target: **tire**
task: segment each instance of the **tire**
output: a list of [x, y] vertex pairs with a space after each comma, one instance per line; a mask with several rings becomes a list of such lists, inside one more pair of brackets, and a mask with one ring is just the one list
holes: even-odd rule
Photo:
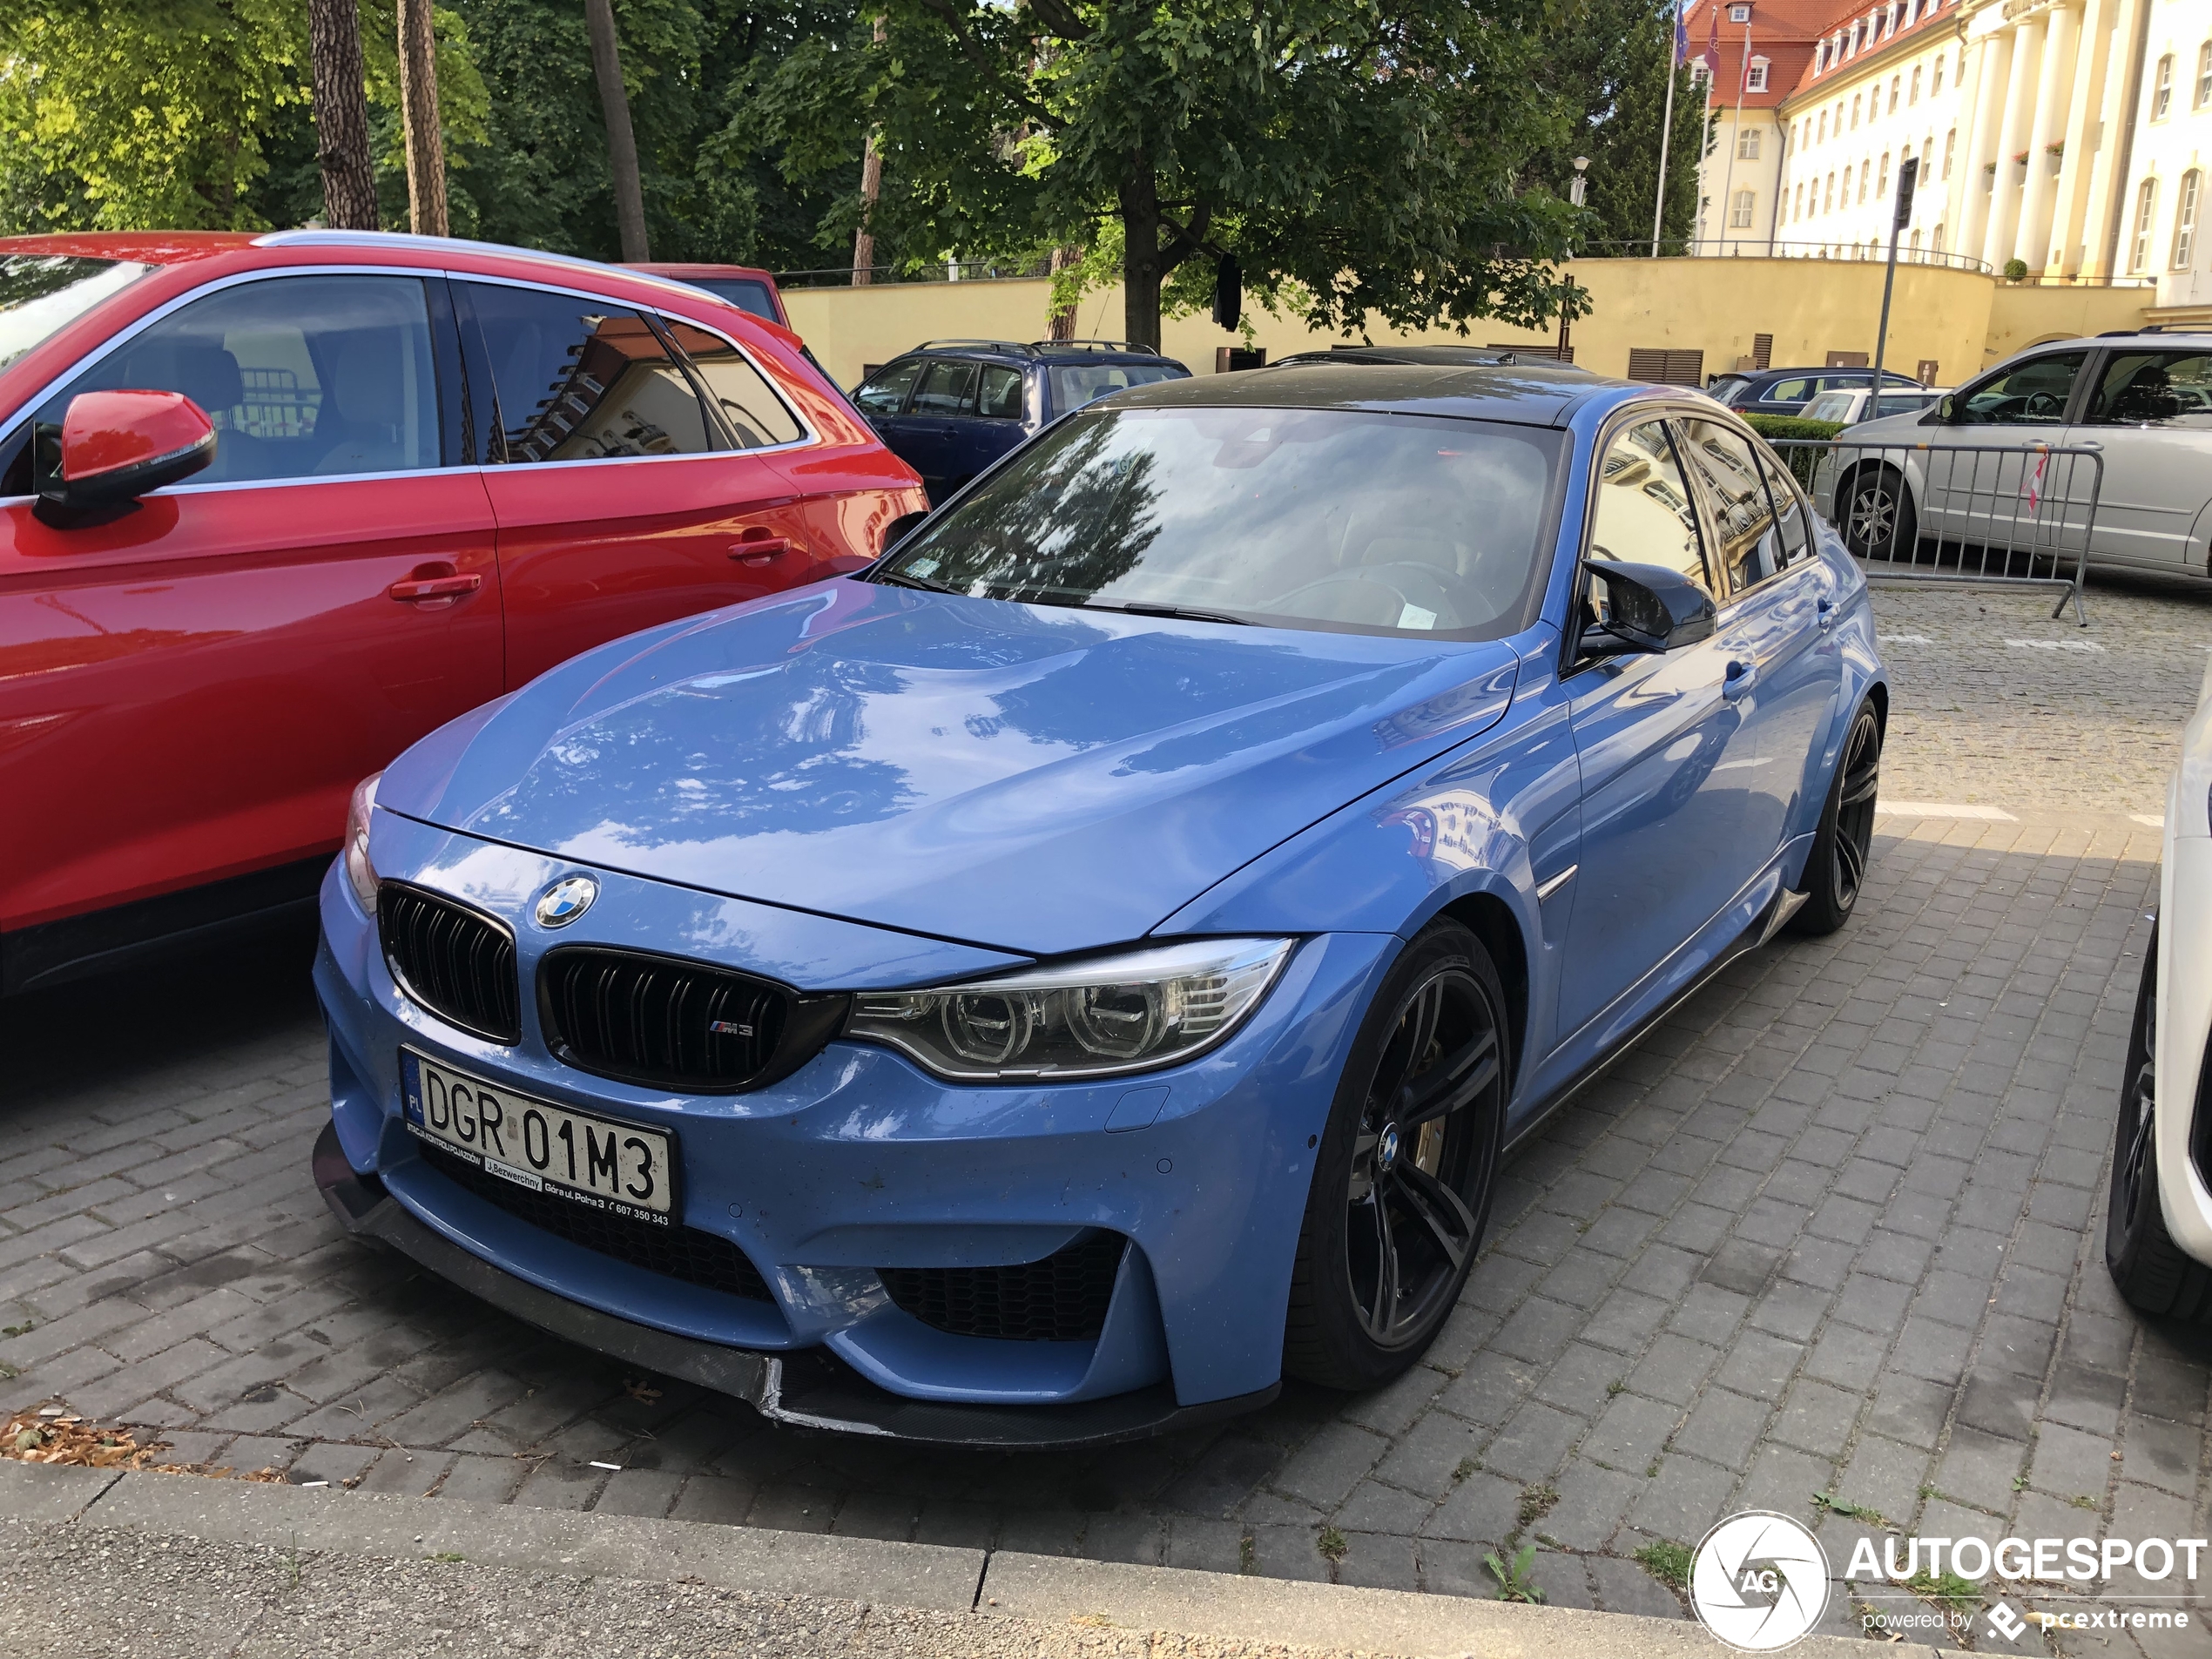
[[2155, 1106], [2152, 1066], [2156, 1015], [2157, 933], [2155, 925], [2141, 981], [2117, 1114], [2105, 1246], [2107, 1266], [2123, 1298], [2146, 1315], [2203, 1323], [2212, 1322], [2212, 1269], [2189, 1258], [2175, 1244], [2166, 1227], [2157, 1188], [2155, 1146]]
[[1842, 493], [1839, 517], [1846, 546], [1859, 559], [1911, 562], [1918, 543], [1917, 509], [1899, 472], [1887, 466], [1863, 467], [1851, 475]]
[[1319, 1149], [1295, 1261], [1285, 1342], [1285, 1372], [1333, 1389], [1367, 1390], [1398, 1378], [1424, 1353], [1457, 1302], [1489, 1217], [1513, 1072], [1512, 1039], [1501, 978], [1482, 943], [1460, 923], [1440, 920], [1424, 929], [1400, 954], [1382, 981], [1349, 1053]]
[[1791, 921], [1798, 933], [1817, 936], [1837, 932], [1850, 917], [1860, 895], [1869, 860], [1878, 788], [1882, 732], [1879, 718], [1871, 698], [1861, 703], [1847, 732], [1799, 891], [1807, 897]]

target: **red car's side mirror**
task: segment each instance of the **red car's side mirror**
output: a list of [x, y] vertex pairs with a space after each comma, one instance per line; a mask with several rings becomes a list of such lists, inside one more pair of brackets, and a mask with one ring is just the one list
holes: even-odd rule
[[86, 392], [72, 398], [58, 427], [46, 426], [36, 434], [41, 465], [37, 486], [42, 515], [64, 523], [94, 522], [129, 510], [139, 496], [201, 470], [214, 459], [218, 437], [210, 418], [190, 398], [176, 392], [132, 389]]

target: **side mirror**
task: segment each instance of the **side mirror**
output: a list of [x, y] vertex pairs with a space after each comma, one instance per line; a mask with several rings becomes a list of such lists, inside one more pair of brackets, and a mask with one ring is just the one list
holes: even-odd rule
[[39, 465], [36, 484], [40, 517], [61, 526], [102, 522], [133, 509], [138, 497], [199, 471], [213, 461], [218, 436], [209, 417], [189, 398], [174, 391], [110, 390], [82, 393], [71, 400], [57, 428], [45, 425], [34, 434]]
[[1710, 637], [1716, 630], [1716, 610], [1710, 595], [1683, 574], [1662, 565], [1585, 559], [1583, 569], [1606, 583], [1610, 604], [1603, 631], [1627, 648], [1639, 652], [1662, 653]]
[[1947, 424], [1954, 421], [1956, 412], [1955, 398], [1946, 395], [1938, 401], [1924, 422], [1930, 424]]
[[928, 511], [913, 511], [895, 518], [887, 528], [882, 545], [882, 553], [887, 555], [930, 516]]

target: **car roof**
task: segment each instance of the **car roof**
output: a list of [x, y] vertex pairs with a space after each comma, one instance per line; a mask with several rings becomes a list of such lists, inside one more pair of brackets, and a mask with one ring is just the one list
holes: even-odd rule
[[1527, 362], [1558, 368], [1587, 377], [1594, 372], [1555, 361], [1539, 350], [1508, 347], [1475, 347], [1453, 344], [1339, 347], [1292, 353], [1266, 367], [1276, 368], [1316, 364], [1399, 364], [1418, 366], [1468, 367]]
[[625, 261], [622, 268], [662, 276], [681, 278], [715, 276], [755, 280], [774, 285], [773, 273], [764, 268], [716, 262], [697, 262]]
[[1634, 395], [1700, 395], [1680, 388], [1611, 380], [1581, 370], [1546, 364], [1449, 367], [1406, 364], [1287, 364], [1256, 372], [1162, 381], [1113, 395], [1112, 406], [1118, 408], [1232, 407], [1352, 409], [1442, 415], [1531, 425], [1565, 426], [1578, 410], [1595, 400], [1625, 401]]
[[897, 354], [900, 357], [941, 354], [995, 357], [1028, 363], [1062, 364], [1100, 361], [1121, 364], [1160, 363], [1184, 369], [1184, 364], [1157, 352], [1117, 341], [1042, 341], [1028, 342], [988, 339], [944, 339], [928, 341]]

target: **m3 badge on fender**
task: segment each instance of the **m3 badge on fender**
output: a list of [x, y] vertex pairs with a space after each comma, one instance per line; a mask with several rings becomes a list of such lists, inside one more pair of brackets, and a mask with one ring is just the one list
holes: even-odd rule
[[539, 897], [534, 907], [534, 918], [540, 926], [556, 929], [574, 921], [589, 909], [598, 894], [598, 885], [595, 878], [586, 873], [565, 877], [549, 887]]

